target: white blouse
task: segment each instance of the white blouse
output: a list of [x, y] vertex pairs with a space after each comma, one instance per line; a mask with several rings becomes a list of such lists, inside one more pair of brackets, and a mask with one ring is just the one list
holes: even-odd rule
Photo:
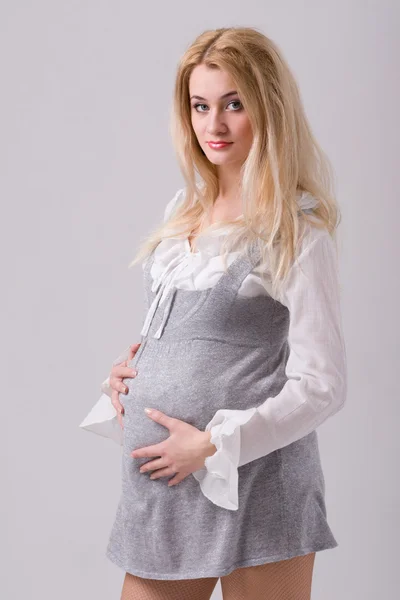
[[[215, 504], [226, 509], [238, 510], [238, 467], [266, 455], [307, 435], [343, 407], [347, 392], [347, 362], [341, 315], [339, 273], [334, 243], [328, 232], [309, 225], [298, 257], [292, 265], [280, 302], [289, 309], [290, 317], [288, 340], [290, 351], [285, 371], [288, 380], [276, 397], [268, 397], [260, 406], [245, 410], [219, 409], [204, 429], [211, 432], [211, 441], [218, 449], [213, 455], [206, 458], [204, 468], [191, 473], [199, 483], [202, 493]], [[150, 271], [153, 281], [152, 289], [157, 293], [147, 313], [141, 333], [146, 336], [157, 307], [162, 305], [171, 286], [193, 290], [202, 290], [214, 286], [224, 271], [220, 250], [222, 238], [227, 232], [226, 226], [195, 236], [196, 251], [192, 252], [187, 238], [177, 237], [162, 240], [154, 251], [154, 260]], [[110, 401], [111, 389], [108, 376], [101, 386], [103, 394], [80, 426], [85, 429], [113, 439], [122, 445], [122, 432], [116, 417], [116, 412]], [[261, 280], [260, 267], [256, 266], [243, 280], [238, 293], [245, 296], [273, 293], [269, 284]], [[319, 202], [309, 193], [298, 193], [299, 208], [310, 209]], [[165, 221], [184, 194], [184, 187], [167, 204], [164, 215]], [[161, 326], [154, 336], [160, 337], [170, 308], [165, 306]], [[129, 347], [112, 363], [117, 365], [128, 357]], [[230, 252], [227, 257], [228, 266], [236, 257], [238, 252]]]

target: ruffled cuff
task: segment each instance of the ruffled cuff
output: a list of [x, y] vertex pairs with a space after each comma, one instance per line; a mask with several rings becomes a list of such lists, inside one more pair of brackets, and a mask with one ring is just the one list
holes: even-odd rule
[[207, 424], [205, 431], [211, 431], [210, 442], [216, 446], [217, 450], [213, 455], [206, 458], [204, 467], [192, 473], [195, 478], [199, 483], [203, 494], [216, 505], [229, 510], [238, 510], [238, 468], [240, 457], [240, 427], [248, 421], [256, 411], [256, 407], [245, 410], [238, 410], [222, 409], [218, 410], [211, 421]]
[[112, 393], [112, 389], [110, 385], [110, 376], [109, 376], [102, 382], [101, 387], [101, 391], [105, 394], [111, 398]]
[[[101, 383], [101, 388], [102, 394], [97, 402], [79, 426], [86, 430], [111, 439], [121, 445], [123, 444], [123, 433], [117, 417], [117, 412], [111, 402], [112, 390], [110, 383], [110, 375]], [[129, 358], [130, 350], [130, 345], [112, 362], [113, 366], [120, 364]]]
[[104, 437], [109, 438], [121, 445], [123, 444], [123, 432], [117, 418], [117, 412], [110, 400], [109, 396], [102, 394], [97, 402], [79, 426], [84, 429]]

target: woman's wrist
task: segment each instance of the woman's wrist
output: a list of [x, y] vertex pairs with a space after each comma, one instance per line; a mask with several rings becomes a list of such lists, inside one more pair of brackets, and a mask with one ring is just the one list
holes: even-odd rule
[[211, 437], [211, 431], [206, 431], [204, 432], [205, 444], [205, 455], [208, 456], [212, 456], [217, 451], [217, 447], [210, 441]]

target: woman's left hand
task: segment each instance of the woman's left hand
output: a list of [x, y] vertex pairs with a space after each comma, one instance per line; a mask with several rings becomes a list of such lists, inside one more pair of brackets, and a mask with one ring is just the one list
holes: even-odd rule
[[168, 416], [156, 409], [151, 409], [150, 413], [146, 412], [149, 417], [169, 429], [171, 435], [161, 443], [137, 449], [131, 452], [131, 456], [135, 458], [150, 457], [160, 457], [141, 466], [140, 472], [155, 471], [149, 478], [154, 479], [175, 474], [173, 478], [169, 480], [168, 486], [174, 485], [180, 482], [191, 473], [204, 467], [206, 457], [214, 454], [217, 450], [216, 446], [210, 442], [211, 431], [202, 431], [183, 421]]

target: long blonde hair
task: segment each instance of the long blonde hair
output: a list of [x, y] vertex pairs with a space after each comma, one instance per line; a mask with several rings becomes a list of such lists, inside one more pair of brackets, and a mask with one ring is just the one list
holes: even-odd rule
[[[241, 170], [240, 192], [242, 196], [243, 217], [222, 223], [229, 226], [229, 235], [224, 236], [222, 254], [238, 248], [248, 252], [251, 241], [260, 247], [262, 265], [268, 265], [268, 274], [262, 270], [262, 276], [271, 282], [273, 293], [277, 294], [296, 257], [308, 224], [320, 228], [326, 228], [333, 239], [341, 218], [340, 211], [334, 196], [332, 167], [327, 157], [315, 139], [305, 113], [298, 87], [289, 67], [275, 43], [256, 28], [242, 27], [231, 27], [205, 31], [199, 35], [184, 53], [177, 69], [170, 125], [170, 131], [177, 159], [186, 184], [183, 200], [170, 216], [145, 239], [130, 266], [135, 264], [151, 253], [162, 239], [178, 235], [184, 237], [188, 236], [203, 224], [218, 194], [218, 176], [216, 166], [208, 160], [198, 142], [192, 126], [189, 93], [189, 80], [194, 67], [203, 64], [210, 68], [219, 68], [230, 74], [242, 104], [250, 120], [253, 132], [253, 143]], [[298, 193], [307, 192], [319, 202], [310, 212], [299, 209]], [[200, 177], [200, 186], [196, 181], [196, 171]]]

